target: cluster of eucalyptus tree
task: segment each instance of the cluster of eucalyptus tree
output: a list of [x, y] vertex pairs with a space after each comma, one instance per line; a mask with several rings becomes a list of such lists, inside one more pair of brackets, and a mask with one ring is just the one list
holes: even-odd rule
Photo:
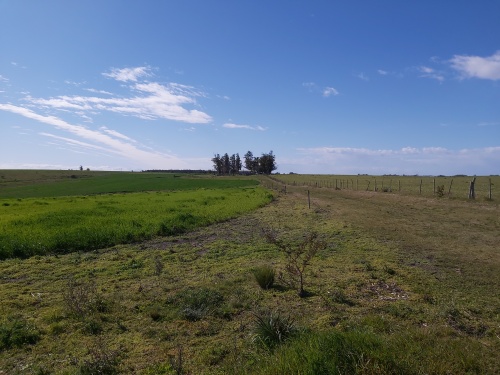
[[[270, 174], [277, 169], [275, 160], [275, 156], [271, 150], [268, 154], [264, 153], [259, 157], [254, 157], [252, 152], [248, 151], [244, 156], [244, 166], [251, 174]], [[218, 174], [221, 175], [239, 174], [243, 166], [242, 161], [238, 153], [229, 156], [226, 152], [224, 155], [217, 154], [216, 153], [212, 159], [214, 171]]]
[[238, 174], [241, 170], [242, 164], [239, 154], [234, 154], [230, 156], [226, 153], [221, 156], [217, 153], [212, 159], [214, 169], [217, 174], [220, 175]]

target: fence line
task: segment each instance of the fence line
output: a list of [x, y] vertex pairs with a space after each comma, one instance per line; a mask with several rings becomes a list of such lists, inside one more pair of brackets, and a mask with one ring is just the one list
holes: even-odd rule
[[319, 188], [325, 188], [337, 190], [346, 190], [397, 193], [412, 195], [430, 196], [471, 199], [479, 199], [494, 200], [495, 183], [500, 186], [500, 176], [482, 177], [455, 176], [451, 177], [440, 176], [436, 177], [402, 176], [358, 176], [354, 178], [351, 176], [333, 177], [301, 175], [275, 175], [268, 177], [273, 181], [280, 184], [280, 189], [286, 191], [286, 185]]

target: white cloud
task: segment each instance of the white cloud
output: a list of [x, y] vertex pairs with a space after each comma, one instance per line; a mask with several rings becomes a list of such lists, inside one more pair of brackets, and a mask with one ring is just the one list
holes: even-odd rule
[[129, 142], [133, 142], [133, 143], [137, 142], [136, 140], [132, 139], [129, 137], [114, 130], [108, 128], [104, 126], [99, 129], [106, 133], [117, 138], [119, 138], [125, 140]]
[[104, 90], [99, 90], [91, 88], [85, 88], [87, 89], [83, 89], [85, 90], [93, 93], [109, 95], [113, 95], [112, 93]]
[[[108, 111], [150, 120], [161, 119], [171, 120], [188, 123], [195, 123], [204, 124], [212, 121], [211, 116], [199, 110], [186, 108], [188, 106], [197, 106], [196, 98], [206, 96], [203, 92], [193, 87], [176, 83], [161, 84], [156, 82], [134, 82], [129, 88], [132, 94], [128, 97], [110, 97], [111, 93], [105, 91], [103, 92], [93, 89], [87, 90], [97, 94], [106, 94], [106, 97], [94, 96], [60, 96], [47, 99], [28, 96], [24, 99], [34, 105], [44, 108], [50, 108], [60, 110], [74, 110], [88, 121], [90, 116], [104, 111]], [[127, 76], [129, 81], [136, 81], [140, 74], [133, 69], [126, 69], [125, 73], [120, 71], [116, 75], [121, 81], [126, 79], [120, 75]]]
[[339, 93], [336, 89], [332, 87], [328, 87], [320, 88], [316, 83], [312, 82], [305, 82], [301, 85], [306, 88], [307, 88], [309, 92], [321, 92], [322, 96], [324, 97], [328, 97], [332, 95], [337, 96], [335, 95], [339, 95]]
[[462, 78], [476, 78], [494, 80], [500, 80], [500, 51], [498, 51], [491, 56], [487, 57], [474, 56], [456, 55], [451, 59], [449, 61], [452, 68], [459, 72]]
[[4, 78], [1, 74], [0, 77], [0, 82], [8, 82], [9, 81], [5, 76]]
[[434, 69], [426, 66], [421, 66], [417, 68], [421, 74], [420, 78], [421, 77], [427, 78], [434, 79], [440, 82], [443, 82], [445, 78], [442, 74], [438, 72]]
[[362, 72], [356, 75], [356, 77], [360, 79], [365, 81], [369, 81], [369, 77], [365, 75], [366, 74]]
[[383, 75], [388, 75], [388, 72], [384, 70], [379, 69], [378, 71], [377, 69], [378, 74]]
[[113, 68], [110, 73], [102, 73], [104, 76], [115, 79], [122, 82], [126, 82], [130, 81], [135, 82], [141, 77], [147, 77], [152, 75], [150, 67], [136, 67], [134, 68], [122, 68], [124, 69]]
[[332, 95], [337, 96], [335, 95], [339, 95], [339, 93], [335, 88], [331, 87], [325, 87], [323, 90], [323, 95], [324, 97], [328, 97]]
[[240, 125], [232, 123], [227, 123], [223, 124], [224, 129], [225, 128], [232, 129], [245, 129], [252, 130], [263, 131], [267, 130], [267, 129], [261, 126], [260, 126]]
[[92, 130], [80, 125], [71, 124], [55, 116], [47, 116], [41, 115], [29, 109], [9, 104], [0, 104], [0, 110], [18, 114], [24, 117], [52, 126], [57, 129], [67, 132], [80, 139], [57, 136], [47, 133], [42, 134], [46, 136], [63, 141], [68, 145], [88, 148], [101, 151], [119, 156], [133, 161], [144, 168], [186, 168], [187, 164], [174, 156], [152, 151], [148, 151], [124, 135], [110, 129]]

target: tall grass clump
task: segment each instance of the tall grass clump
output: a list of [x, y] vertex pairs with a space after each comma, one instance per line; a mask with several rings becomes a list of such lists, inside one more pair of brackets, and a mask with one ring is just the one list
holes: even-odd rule
[[253, 274], [258, 284], [261, 288], [266, 290], [272, 288], [274, 284], [275, 278], [275, 271], [272, 266], [268, 265], [261, 265], [263, 266], [259, 266], [253, 270]]
[[273, 349], [293, 337], [298, 331], [292, 318], [282, 316], [281, 314], [269, 311], [259, 313], [255, 314], [253, 341], [267, 349]]

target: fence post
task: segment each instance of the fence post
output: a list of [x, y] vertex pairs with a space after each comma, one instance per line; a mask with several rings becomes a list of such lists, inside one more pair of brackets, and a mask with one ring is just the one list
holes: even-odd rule
[[434, 177], [433, 182], [433, 194], [437, 193], [436, 192], [436, 182]]
[[491, 178], [489, 178], [489, 200], [492, 200], [492, 187]]
[[453, 178], [450, 183], [448, 194], [448, 196], [451, 196], [451, 191], [453, 180]]
[[310, 210], [311, 205], [310, 207], [310, 192], [308, 189], [308, 207]]
[[401, 192], [401, 182], [402, 181], [398, 180], [398, 191]]
[[420, 195], [422, 192], [422, 179], [420, 179], [419, 192]]
[[475, 183], [476, 177], [474, 177], [473, 180], [471, 180], [469, 188], [469, 193], [468, 198], [471, 199], [475, 199]]

